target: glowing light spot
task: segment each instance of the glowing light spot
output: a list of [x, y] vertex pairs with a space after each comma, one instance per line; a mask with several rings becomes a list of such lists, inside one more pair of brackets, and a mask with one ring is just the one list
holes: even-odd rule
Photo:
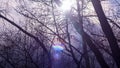
[[55, 59], [59, 59], [60, 57], [60, 55], [56, 53], [54, 56]]
[[53, 45], [53, 49], [59, 51], [63, 50], [64, 49], [62, 45], [61, 47], [60, 43], [59, 45]]
[[75, 0], [63, 0], [62, 2], [62, 6], [59, 8], [63, 11], [69, 11], [74, 3], [75, 3]]

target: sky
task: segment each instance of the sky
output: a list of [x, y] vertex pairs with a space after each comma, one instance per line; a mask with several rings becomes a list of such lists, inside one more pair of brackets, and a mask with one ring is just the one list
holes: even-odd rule
[[[8, 13], [6, 14], [9, 14], [8, 18], [12, 20], [15, 20], [13, 21], [20, 25], [23, 26], [25, 25], [23, 21], [24, 19], [24, 17], [23, 17], [17, 13], [14, 9], [20, 5], [19, 3], [21, 2], [22, 4], [22, 1], [16, 0], [0, 0], [0, 4], [1, 2], [0, 6], [0, 10], [4, 10], [2, 9], [7, 10]], [[60, 10], [64, 11], [63, 12], [63, 13], [69, 11], [71, 7], [74, 7], [74, 2], [75, 4], [74, 0], [70, 1], [71, 0], [62, 0], [62, 5], [58, 8], [62, 8]], [[74, 35], [76, 39], [80, 40], [80, 36], [77, 32], [72, 24], [71, 25], [70, 23], [69, 28], [70, 35]], [[34, 2], [30, 2], [27, 0], [23, 0], [25, 1], [25, 5], [23, 2], [22, 6], [23, 5], [27, 7], [30, 8], [32, 7], [30, 6], [35, 7], [38, 5]], [[88, 15], [89, 13], [90, 15], [94, 13], [94, 11], [93, 7], [91, 3], [89, 3], [87, 7], [90, 8], [85, 10], [86, 13], [84, 13]], [[103, 5], [103, 9], [104, 7], [105, 11], [107, 11], [111, 8], [108, 7], [113, 6], [115, 5], [111, 5], [107, 4], [110, 2], [106, 1], [101, 2], [104, 3]], [[8, 29], [8, 27], [10, 28], [14, 27], [9, 25], [11, 24], [6, 23], [5, 25]], [[111, 0], [110, 4], [111, 3], [115, 3], [116, 2]], [[94, 23], [99, 25], [97, 20], [95, 23], [94, 21]], [[2, 23], [0, 23], [1, 26], [4, 26], [4, 24]], [[106, 15], [109, 15], [109, 13], [107, 14], [106, 12]], [[90, 20], [94, 19], [95, 21], [95, 18], [93, 18]], [[22, 21], [22, 25], [21, 22], [18, 21]], [[120, 1], [118, 0], [117, 0], [118, 2]]]

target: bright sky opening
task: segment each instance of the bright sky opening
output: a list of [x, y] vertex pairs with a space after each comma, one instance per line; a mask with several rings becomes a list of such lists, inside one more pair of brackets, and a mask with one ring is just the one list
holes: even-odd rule
[[75, 4], [75, 0], [62, 0], [62, 4], [60, 8], [62, 11], [69, 11], [74, 4]]

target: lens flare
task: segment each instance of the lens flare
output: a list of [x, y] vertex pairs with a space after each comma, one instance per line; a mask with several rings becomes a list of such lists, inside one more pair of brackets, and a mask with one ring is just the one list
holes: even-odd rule
[[58, 53], [54, 54], [54, 58], [55, 60], [59, 60], [60, 59], [60, 55], [61, 54]]
[[53, 49], [59, 51], [63, 50], [64, 49], [63, 46], [59, 45], [53, 45]]

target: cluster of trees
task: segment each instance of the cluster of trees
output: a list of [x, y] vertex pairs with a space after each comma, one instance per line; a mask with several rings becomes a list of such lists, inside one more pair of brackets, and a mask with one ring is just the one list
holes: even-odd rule
[[[61, 55], [60, 64], [57, 68], [61, 67], [62, 68], [120, 68], [120, 24], [119, 19], [120, 7], [119, 1], [115, 0], [116, 1], [106, 0], [75, 0], [75, 4], [71, 8], [71, 9], [64, 12], [60, 9], [59, 8], [64, 0], [10, 0], [12, 1], [7, 0], [5, 1], [1, 1], [0, 14], [0, 46], [0, 68], [53, 68], [55, 62], [56, 62], [53, 57], [52, 50], [52, 46], [54, 43], [54, 38], [58, 37], [60, 41], [61, 40], [64, 45], [64, 49], [65, 50], [61, 51]], [[104, 2], [108, 2], [109, 6], [108, 5], [105, 9], [106, 3], [105, 5]], [[71, 36], [72, 32], [76, 36], [72, 37]], [[91, 8], [92, 7], [93, 9], [91, 13], [90, 14]], [[74, 40], [76, 38], [79, 40]], [[106, 11], [104, 10], [109, 9]]]

